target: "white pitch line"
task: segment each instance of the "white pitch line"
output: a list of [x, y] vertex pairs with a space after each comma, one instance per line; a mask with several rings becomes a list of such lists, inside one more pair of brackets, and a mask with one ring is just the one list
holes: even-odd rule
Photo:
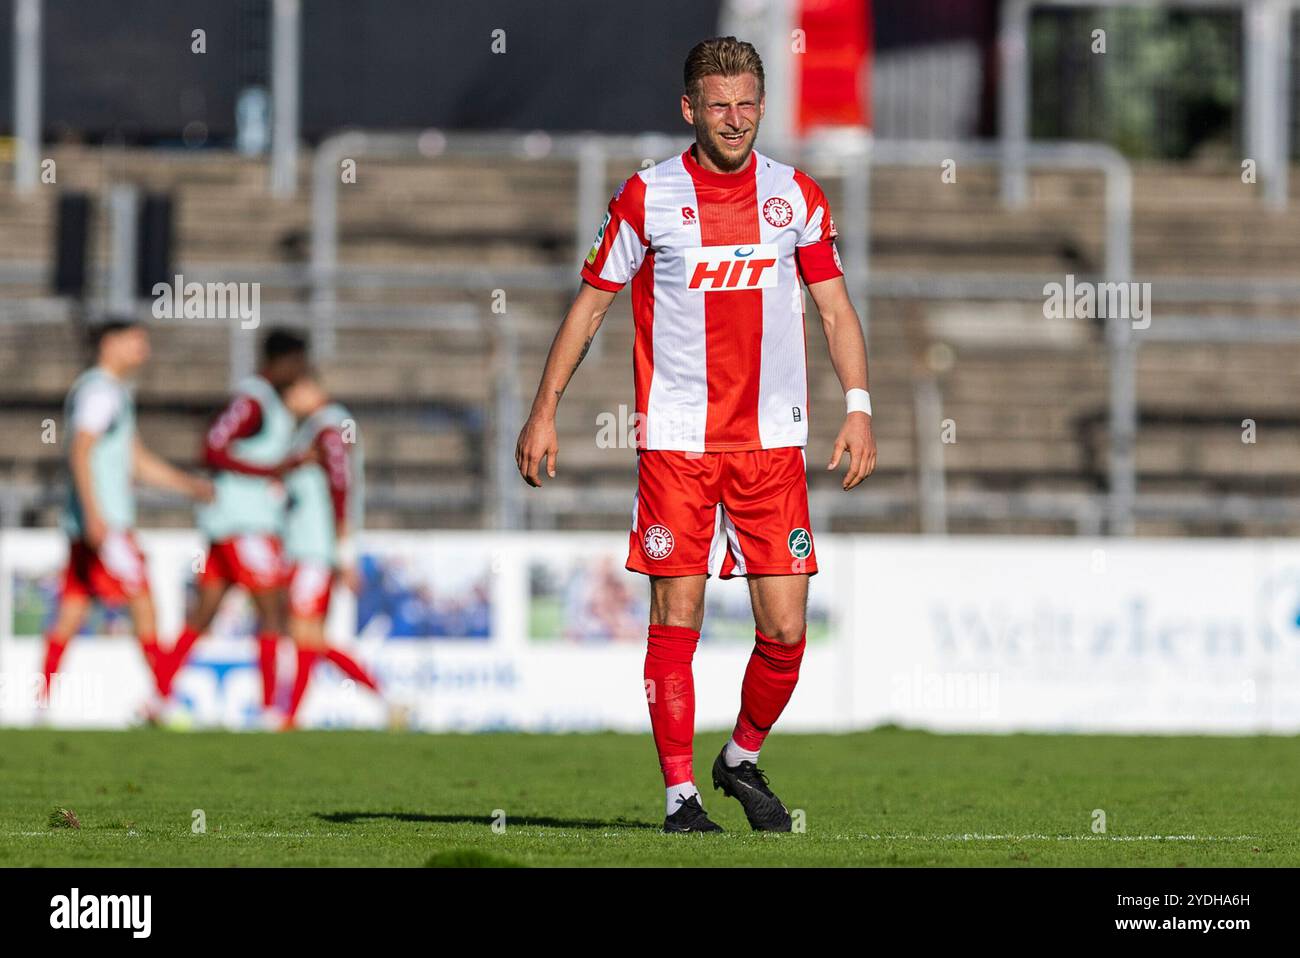
[[[1074, 841], [1129, 842], [1243, 842], [1260, 840], [1258, 836], [1150, 835], [1105, 835], [989, 834], [968, 833], [945, 835], [901, 834], [845, 835], [829, 836], [832, 841], [908, 841], [931, 842], [1035, 841], [1069, 842]], [[291, 838], [351, 838], [360, 837], [355, 833], [321, 832], [211, 832], [193, 837], [272, 839]], [[10, 831], [0, 833], [7, 837], [54, 837], [64, 829], [50, 829], [41, 831]], [[545, 831], [528, 832], [517, 828], [508, 831], [541, 838], [551, 832]], [[602, 837], [611, 838], [622, 837], [623, 832], [602, 832]]]
[[1071, 835], [1026, 834], [1022, 835], [965, 833], [958, 835], [919, 835], [915, 834], [835, 836], [836, 839], [846, 840], [899, 841], [934, 841], [938, 842], [973, 841], [1063, 841], [1162, 842], [1238, 842], [1259, 840], [1257, 836], [1139, 835], [1105, 835], [1101, 834]]
[[[216, 838], [320, 838], [327, 837], [331, 838], [358, 837], [352, 833], [344, 833], [326, 832], [322, 833], [304, 832], [220, 832], [215, 831], [193, 835], [195, 839], [211, 837]], [[25, 837], [54, 836], [65, 829], [48, 829], [44, 831], [12, 831], [0, 833], [7, 837]], [[133, 837], [141, 837], [141, 833], [124, 832]], [[119, 829], [107, 830], [108, 831], [124, 831]], [[78, 831], [75, 829], [66, 829], [68, 831]], [[165, 835], [157, 837], [174, 837]]]

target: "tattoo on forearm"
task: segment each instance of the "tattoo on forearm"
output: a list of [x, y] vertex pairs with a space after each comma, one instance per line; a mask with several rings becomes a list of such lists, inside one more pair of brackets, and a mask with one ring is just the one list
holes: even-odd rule
[[572, 369], [567, 376], [563, 385], [560, 389], [555, 390], [555, 396], [557, 400], [562, 398], [563, 393], [575, 373], [587, 354], [593, 341], [594, 337], [588, 336], [585, 341], [579, 356]]

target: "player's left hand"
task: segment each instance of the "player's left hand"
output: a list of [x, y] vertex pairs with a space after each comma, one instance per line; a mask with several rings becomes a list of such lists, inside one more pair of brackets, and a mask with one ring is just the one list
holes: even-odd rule
[[558, 452], [558, 438], [553, 418], [530, 416], [522, 429], [517, 441], [516, 462], [520, 474], [530, 486], [541, 487], [539, 468], [545, 463], [547, 476], [555, 478]]
[[213, 483], [208, 479], [201, 477], [192, 477], [191, 484], [191, 497], [198, 502], [206, 504], [212, 502], [215, 497], [215, 491]]
[[831, 459], [827, 467], [828, 472], [836, 469], [847, 450], [850, 458], [849, 467], [842, 484], [844, 491], [851, 490], [875, 470], [877, 452], [871, 424], [871, 417], [864, 412], [853, 412], [848, 414], [835, 442]]

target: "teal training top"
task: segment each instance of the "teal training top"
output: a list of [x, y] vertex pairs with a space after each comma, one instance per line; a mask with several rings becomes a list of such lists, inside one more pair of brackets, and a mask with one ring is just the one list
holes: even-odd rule
[[[284, 515], [284, 495], [279, 483], [270, 478], [223, 470], [214, 477], [215, 498], [211, 503], [200, 507], [197, 512], [198, 525], [209, 540], [215, 542], [250, 533], [281, 535]], [[255, 435], [234, 440], [230, 446], [231, 456], [255, 466], [271, 467], [281, 463], [289, 454], [294, 433], [294, 419], [271, 384], [261, 376], [255, 375], [245, 379], [236, 387], [235, 394], [251, 397], [261, 408], [261, 427]]]
[[92, 447], [90, 462], [93, 490], [103, 520], [113, 529], [130, 529], [135, 523], [135, 503], [132, 485], [133, 459], [136, 430], [135, 402], [131, 388], [98, 365], [83, 372], [74, 382], [65, 399], [63, 414], [63, 445], [65, 460], [69, 465], [68, 492], [61, 518], [61, 525], [71, 538], [81, 538], [85, 534], [83, 507], [70, 471], [70, 455], [79, 412], [78, 405], [85, 402], [90, 394], [102, 392], [95, 400], [112, 402], [115, 408], [112, 419]]
[[[286, 479], [289, 502], [284, 538], [285, 554], [291, 559], [335, 566], [337, 537], [334, 508], [325, 467], [312, 461], [292, 471]], [[308, 451], [322, 430], [328, 428], [340, 429], [348, 460], [348, 485], [347, 518], [349, 534], [359, 531], [364, 520], [364, 451], [355, 421], [344, 406], [332, 402], [305, 419], [299, 427], [293, 443], [293, 453], [300, 454]]]

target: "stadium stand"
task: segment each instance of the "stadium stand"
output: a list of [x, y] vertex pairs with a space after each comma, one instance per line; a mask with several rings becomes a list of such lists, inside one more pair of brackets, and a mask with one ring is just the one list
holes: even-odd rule
[[[332, 388], [365, 420], [374, 527], [477, 527], [485, 522], [494, 376], [490, 290], [420, 285], [421, 269], [572, 268], [574, 229], [584, 235], [596, 224], [575, 224], [573, 166], [559, 161], [447, 158], [427, 162], [366, 161], [340, 196], [340, 262], [345, 269], [410, 270], [412, 284], [353, 283], [339, 289], [339, 313], [366, 321], [344, 325], [323, 365]], [[1033, 301], [933, 299], [877, 294], [870, 301], [870, 340], [880, 466], [864, 494], [914, 495], [917, 449], [913, 387], [940, 345], [951, 361], [936, 373], [957, 440], [943, 448], [950, 491], [1093, 492], [1105, 489], [1107, 371], [1099, 326], [1092, 320], [1047, 320]], [[101, 193], [110, 183], [127, 182], [176, 196], [177, 267], [184, 273], [261, 271], [263, 308], [272, 316], [307, 316], [305, 276], [310, 232], [310, 197], [274, 202], [265, 195], [265, 164], [218, 151], [174, 152], [67, 146], [54, 149], [59, 185], [22, 199], [0, 185], [6, 302], [0, 336], [0, 387], [11, 443], [0, 455], [8, 523], [49, 524], [56, 513], [59, 452], [33, 425], [58, 414], [63, 391], [82, 361], [73, 310], [47, 297], [57, 189]], [[1300, 345], [1151, 343], [1139, 352], [1139, 487], [1142, 491], [1286, 494], [1300, 485], [1300, 416], [1288, 399], [1300, 384]], [[1067, 273], [1095, 275], [1102, 261], [1101, 178], [1086, 174], [1037, 174], [1026, 211], [1004, 209], [992, 169], [962, 169], [957, 184], [943, 184], [932, 171], [879, 168], [872, 174], [872, 278], [990, 273], [1052, 281]], [[1136, 279], [1264, 278], [1298, 281], [1299, 213], [1269, 214], [1231, 171], [1154, 163], [1135, 167], [1133, 251]], [[525, 496], [569, 503], [555, 516], [530, 510], [532, 525], [622, 529], [627, 511], [594, 504], [631, 496], [632, 450], [595, 445], [598, 417], [633, 403], [628, 373], [632, 340], [629, 298], [622, 296], [563, 404], [559, 488]], [[154, 360], [139, 388], [142, 428], [159, 451], [178, 462], [194, 459], [201, 430], [229, 384], [228, 330], [177, 320], [156, 325]], [[570, 290], [506, 289], [508, 315], [518, 333], [520, 409], [524, 410]], [[836, 488], [820, 468], [838, 425], [839, 390], [812, 314], [808, 342], [814, 398], [809, 464], [813, 490]], [[1296, 318], [1294, 304], [1239, 293], [1218, 302], [1156, 302], [1156, 323], [1164, 313]], [[480, 310], [482, 332], [383, 324], [384, 309], [414, 305], [434, 316], [463, 303]], [[1138, 531], [1159, 534], [1259, 534], [1300, 530], [1225, 518], [1210, 522], [1144, 520]], [[989, 518], [954, 519], [952, 532], [1073, 532], [1068, 520]], [[883, 514], [826, 516], [833, 530], [916, 531], [914, 508]], [[146, 498], [143, 525], [186, 525], [190, 511]], [[1242, 419], [1291, 441], [1242, 446]], [[105, 217], [96, 218], [93, 249], [101, 267], [106, 256]], [[610, 164], [611, 192], [622, 174]]]

